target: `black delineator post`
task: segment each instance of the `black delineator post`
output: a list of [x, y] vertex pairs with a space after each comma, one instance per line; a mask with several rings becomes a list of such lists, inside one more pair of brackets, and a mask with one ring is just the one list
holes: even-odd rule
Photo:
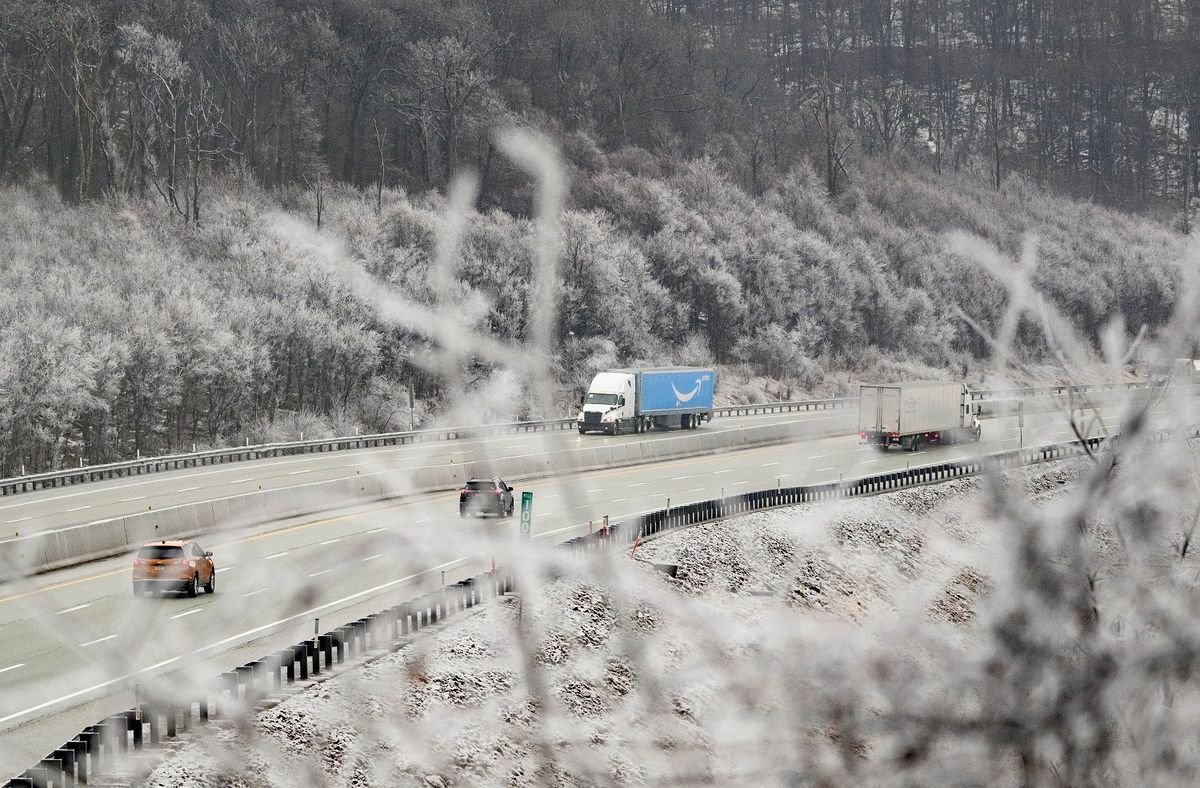
[[318, 648], [323, 654], [326, 669], [330, 669], [333, 664], [332, 648], [333, 636], [329, 634], [325, 634], [318, 637]]
[[198, 704], [199, 721], [206, 723], [209, 719], [209, 705], [207, 693], [206, 692], [200, 696]]
[[173, 739], [177, 734], [177, 705], [172, 702], [168, 702], [165, 710], [167, 719], [166, 728], [166, 736]]
[[151, 746], [156, 746], [160, 743], [161, 725], [159, 719], [159, 712], [157, 706], [150, 704], [146, 704], [143, 708], [145, 723], [149, 728], [150, 742]]
[[179, 704], [179, 727], [181, 731], [186, 733], [190, 730], [190, 726], [192, 714], [192, 702], [189, 700]]

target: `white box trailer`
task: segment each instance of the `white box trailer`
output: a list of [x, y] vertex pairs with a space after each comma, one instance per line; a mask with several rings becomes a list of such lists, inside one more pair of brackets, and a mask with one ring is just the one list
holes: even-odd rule
[[972, 402], [967, 388], [963, 383], [921, 382], [860, 385], [859, 432], [861, 441], [884, 450], [896, 444], [903, 449], [915, 451], [926, 443], [954, 443], [978, 440], [982, 431], [977, 416], [981, 406]]

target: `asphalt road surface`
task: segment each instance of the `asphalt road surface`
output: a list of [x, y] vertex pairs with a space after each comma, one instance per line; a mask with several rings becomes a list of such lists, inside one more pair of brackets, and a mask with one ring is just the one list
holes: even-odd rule
[[[317, 617], [321, 632], [487, 568], [492, 557], [502, 560], [516, 544], [519, 520], [459, 519], [456, 492], [421, 495], [273, 523], [199, 540], [216, 555], [218, 591], [213, 595], [136, 598], [132, 595], [129, 556], [116, 557], [0, 586], [0, 778], [20, 772], [86, 725], [134, 704], [135, 693], [153, 685], [183, 688], [313, 635]], [[1006, 449], [1072, 440], [1073, 434], [1060, 414], [1026, 415], [1023, 433], [1014, 417], [987, 420], [980, 444], [929, 447], [919, 452], [877, 451], [848, 436], [553, 477], [513, 486], [534, 492], [534, 539], [558, 542], [580, 532], [607, 514], [615, 521], [642, 511], [771, 487], [830, 481]], [[364, 464], [375, 472], [403, 473], [408, 464], [440, 455], [533, 451], [545, 446], [546, 435], [508, 435], [430, 449], [424, 446], [289, 458], [258, 463], [167, 473], [139, 479], [24, 495], [3, 502], [6, 518], [34, 511], [40, 519], [85, 499], [105, 517], [123, 513], [120, 506], [147, 500], [178, 504], [190, 494], [232, 493], [238, 484], [285, 483], [298, 477], [329, 478]], [[566, 441], [654, 440], [656, 436], [582, 437], [572, 432], [551, 437]], [[729, 418], [705, 428], [734, 427], [737, 420]], [[782, 414], [789, 419], [822, 416], [818, 414]], [[1154, 422], [1168, 427], [1165, 414]]]

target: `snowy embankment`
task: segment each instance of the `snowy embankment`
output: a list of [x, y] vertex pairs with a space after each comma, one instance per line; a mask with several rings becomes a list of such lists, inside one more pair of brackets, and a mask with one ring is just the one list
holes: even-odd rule
[[[636, 557], [679, 564], [675, 579], [623, 553], [587, 564], [564, 564], [552, 553], [533, 561], [523, 591], [365, 666], [313, 686], [240, 724], [182, 746], [149, 777], [151, 786], [235, 785], [718, 784], [883, 781], [1005, 783], [1052, 771], [1071, 783], [1082, 754], [1105, 763], [1104, 781], [1123, 782], [1167, 763], [1173, 779], [1194, 775], [1196, 755], [1190, 739], [1150, 744], [1123, 727], [1145, 717], [1127, 701], [1153, 709], [1145, 735], [1196, 723], [1197, 700], [1167, 706], [1159, 677], [1131, 680], [1126, 665], [1154, 656], [1117, 613], [1101, 615], [1099, 628], [1064, 617], [1046, 601], [1040, 618], [1024, 602], [1042, 592], [1067, 601], [1072, 594], [1047, 586], [1064, 559], [1060, 548], [1044, 563], [1020, 517], [1052, 519], [1072, 511], [1088, 467], [1080, 460], [1012, 472], [1000, 484], [970, 479], [838, 504], [796, 507], [683, 530], [639, 546]], [[1104, 608], [1102, 589], [1116, 540], [1108, 529], [1088, 522], [1100, 567], [1090, 580], [1093, 609]], [[1124, 684], [1095, 678], [1107, 671], [1125, 676]], [[1014, 498], [1033, 502], [999, 515]]]

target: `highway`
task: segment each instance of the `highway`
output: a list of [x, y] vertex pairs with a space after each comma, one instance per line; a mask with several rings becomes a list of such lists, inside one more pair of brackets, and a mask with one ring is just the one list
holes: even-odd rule
[[[0, 498], [0, 538], [111, 518], [169, 506], [270, 489], [277, 489], [354, 476], [381, 476], [394, 481], [401, 493], [408, 472], [428, 466], [534, 456], [551, 449], [571, 449], [670, 439], [686, 433], [674, 431], [612, 436], [595, 434], [581, 435], [574, 430], [497, 435], [484, 438], [417, 443], [391, 447], [308, 454], [185, 469], [28, 492]], [[700, 428], [713, 432], [792, 422], [819, 423], [851, 418], [849, 410], [827, 410], [719, 418]]]
[[[16, 774], [84, 726], [134, 703], [135, 684], [146, 687], [158, 680], [182, 698], [188, 685], [313, 635], [315, 617], [323, 631], [487, 568], [490, 553], [502, 557], [516, 541], [517, 520], [458, 519], [455, 492], [418, 495], [272, 523], [199, 541], [214, 553], [218, 569], [216, 595], [133, 598], [127, 555], [0, 585], [0, 777]], [[882, 453], [847, 436], [552, 477], [513, 485], [534, 492], [534, 538], [559, 542], [607, 514], [615, 520], [646, 510], [770, 487], [829, 481], [1017, 447], [1022, 434], [1014, 417], [985, 420], [981, 443]], [[177, 503], [191, 495], [227, 495], [245, 485], [287, 484], [354, 472], [402, 474], [422, 462], [498, 456], [502, 452], [535, 452], [562, 442], [657, 440], [655, 435], [608, 438], [570, 433], [497, 436], [476, 441], [304, 456], [213, 468], [195, 469], [30, 494], [3, 501], [6, 521], [29, 515], [28, 526], [66, 522], [74, 503], [87, 500], [93, 515], [113, 516], [146, 505]], [[1057, 443], [1074, 438], [1060, 414], [1026, 415], [1023, 445]], [[781, 414], [779, 419], [818, 418], [835, 413]], [[704, 429], [737, 428], [733, 418], [706, 425]], [[762, 425], [765, 416], [744, 420]]]

